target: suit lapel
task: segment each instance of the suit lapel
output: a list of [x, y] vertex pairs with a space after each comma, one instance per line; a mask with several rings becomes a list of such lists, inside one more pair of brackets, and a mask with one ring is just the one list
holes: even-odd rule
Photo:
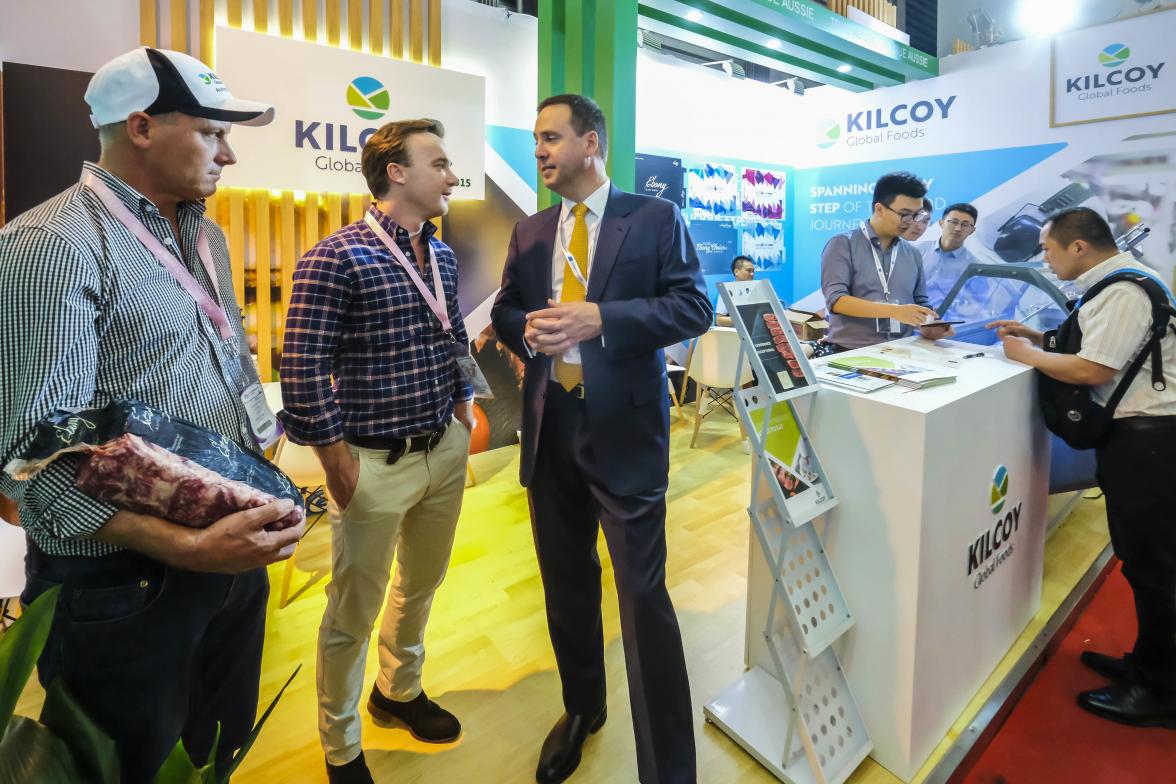
[[549, 208], [536, 216], [540, 221], [537, 230], [536, 252], [538, 257], [534, 262], [537, 269], [534, 274], [542, 293], [541, 300], [544, 304], [550, 298], [552, 289], [552, 270], [558, 224], [562, 206], [558, 203], [553, 207]]
[[599, 301], [615, 263], [623, 241], [630, 227], [627, 217], [629, 210], [625, 193], [613, 186], [610, 191], [609, 197], [599, 229], [595, 252], [589, 276], [586, 300], [595, 302]]

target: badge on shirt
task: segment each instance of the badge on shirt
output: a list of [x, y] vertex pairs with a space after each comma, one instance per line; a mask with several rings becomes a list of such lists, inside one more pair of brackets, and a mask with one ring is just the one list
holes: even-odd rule
[[463, 380], [471, 386], [475, 398], [493, 399], [494, 395], [482, 371], [474, 358], [469, 352], [468, 346], [456, 340], [451, 346], [456, 363]]
[[263, 388], [259, 382], [253, 382], [241, 394], [241, 400], [246, 412], [252, 436], [260, 448], [265, 450], [277, 443], [283, 433], [280, 422], [269, 408]]

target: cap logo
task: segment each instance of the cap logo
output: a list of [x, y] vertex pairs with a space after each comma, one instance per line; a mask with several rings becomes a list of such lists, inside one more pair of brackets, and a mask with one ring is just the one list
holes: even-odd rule
[[197, 77], [201, 82], [207, 86], [214, 86], [217, 92], [221, 92], [225, 91], [222, 81], [212, 72], [198, 74]]

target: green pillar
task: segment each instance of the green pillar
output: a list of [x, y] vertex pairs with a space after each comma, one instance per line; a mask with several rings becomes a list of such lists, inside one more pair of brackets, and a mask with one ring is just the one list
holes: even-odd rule
[[[609, 153], [607, 167], [611, 179], [621, 189], [632, 191], [634, 184], [637, 30], [637, 0], [539, 0], [539, 58], [538, 89], [539, 99], [562, 93], [579, 93], [591, 97], [599, 104], [607, 119]], [[538, 206], [542, 209], [557, 202], [556, 196], [539, 183]]]

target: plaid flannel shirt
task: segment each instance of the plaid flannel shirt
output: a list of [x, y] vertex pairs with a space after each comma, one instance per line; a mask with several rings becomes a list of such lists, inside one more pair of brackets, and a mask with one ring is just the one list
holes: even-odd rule
[[[405, 270], [362, 219], [336, 231], [305, 254], [296, 268], [290, 305], [287, 312], [281, 374], [284, 410], [279, 415], [289, 438], [297, 443], [315, 446], [326, 445], [348, 437], [400, 438], [437, 431], [451, 418], [455, 402], [472, 399], [472, 389], [459, 373], [450, 340]], [[457, 343], [469, 345], [457, 297], [458, 269], [453, 251], [434, 236], [437, 227], [426, 221], [423, 238], [430, 244], [443, 281], [445, 305]], [[413, 264], [417, 263], [408, 232], [373, 206], [368, 209]], [[420, 276], [432, 288], [432, 267]]]

